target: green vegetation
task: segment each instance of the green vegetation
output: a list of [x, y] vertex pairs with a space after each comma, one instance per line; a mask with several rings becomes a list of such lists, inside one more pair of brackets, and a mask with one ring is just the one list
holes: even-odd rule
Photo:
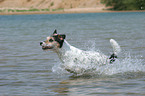
[[16, 10], [10, 9], [6, 10], [9, 12], [14, 12]]
[[52, 11], [58, 11], [65, 10], [63, 8], [60, 8], [56, 9], [52, 9]]
[[105, 6], [112, 6], [112, 8], [110, 9], [115, 10], [145, 10], [145, 0], [103, 0], [101, 1], [107, 5]]
[[0, 9], [0, 12], [5, 12], [5, 9]]
[[15, 12], [27, 12], [27, 10], [15, 10]]
[[[1, 9], [0, 12], [30, 12], [41, 11], [38, 9], [27, 9], [29, 10], [23, 9]], [[46, 11], [48, 11], [48, 9], [43, 10]], [[42, 10], [42, 9], [41, 8], [41, 10]]]
[[60, 11], [65, 10], [63, 8], [53, 9], [49, 10], [51, 9], [41, 9], [32, 8], [28, 9], [0, 9], [0, 12], [47, 12], [51, 11], [49, 12], [56, 11]]
[[48, 9], [41, 9], [41, 11], [51, 11]]
[[41, 11], [38, 9], [30, 9], [27, 11]]

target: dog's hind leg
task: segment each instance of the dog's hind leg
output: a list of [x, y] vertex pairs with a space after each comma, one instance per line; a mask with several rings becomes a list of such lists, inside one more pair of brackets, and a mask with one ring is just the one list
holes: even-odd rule
[[117, 57], [118, 56], [113, 53], [110, 57], [109, 60], [110, 58], [110, 63], [113, 63], [116, 59]]

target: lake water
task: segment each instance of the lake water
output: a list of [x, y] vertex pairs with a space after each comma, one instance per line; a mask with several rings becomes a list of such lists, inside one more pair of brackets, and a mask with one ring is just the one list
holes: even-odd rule
[[[114, 96], [145, 96], [145, 12], [125, 12], [123, 13], [100, 13], [78, 14], [63, 14], [41, 15], [20, 15], [0, 16], [0, 80], [0, 96], [51, 96], [55, 95], [60, 96]], [[75, 75], [66, 71], [58, 66], [62, 64], [57, 55], [57, 54], [51, 51], [46, 52], [41, 49], [38, 42], [45, 40], [47, 36], [51, 35], [56, 28], [59, 33], [63, 33], [67, 35], [66, 40], [72, 45], [80, 49], [88, 51], [96, 51], [98, 50], [108, 56], [112, 53], [112, 49], [109, 40], [112, 38], [116, 40], [120, 44], [122, 51], [118, 57], [119, 62], [115, 62], [119, 64], [112, 64], [107, 66], [107, 68], [103, 67], [100, 71], [106, 74], [99, 74], [97, 71], [93, 73], [80, 75]]]

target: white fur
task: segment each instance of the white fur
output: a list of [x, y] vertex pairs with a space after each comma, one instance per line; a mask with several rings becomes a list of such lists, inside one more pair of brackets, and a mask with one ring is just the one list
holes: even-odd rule
[[[79, 73], [84, 72], [89, 70], [93, 70], [93, 66], [101, 66], [105, 64], [109, 64], [109, 60], [110, 61], [107, 56], [101, 53], [92, 51], [84, 51], [79, 49], [72, 46], [65, 40], [64, 39], [63, 47], [59, 49], [57, 49], [55, 50], [59, 57], [63, 63], [62, 67], [63, 67], [68, 71], [74, 73]], [[110, 42], [113, 48], [114, 53], [117, 54], [121, 51], [120, 47], [116, 41], [112, 39], [111, 38]]]
[[118, 55], [119, 52], [120, 54], [121, 49], [119, 45], [114, 39], [110, 39], [110, 44], [112, 45], [114, 54], [117, 55]]

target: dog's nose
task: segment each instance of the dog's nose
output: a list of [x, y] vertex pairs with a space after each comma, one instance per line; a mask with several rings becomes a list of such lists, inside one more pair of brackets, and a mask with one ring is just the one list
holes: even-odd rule
[[43, 43], [44, 42], [40, 42], [40, 47]]

